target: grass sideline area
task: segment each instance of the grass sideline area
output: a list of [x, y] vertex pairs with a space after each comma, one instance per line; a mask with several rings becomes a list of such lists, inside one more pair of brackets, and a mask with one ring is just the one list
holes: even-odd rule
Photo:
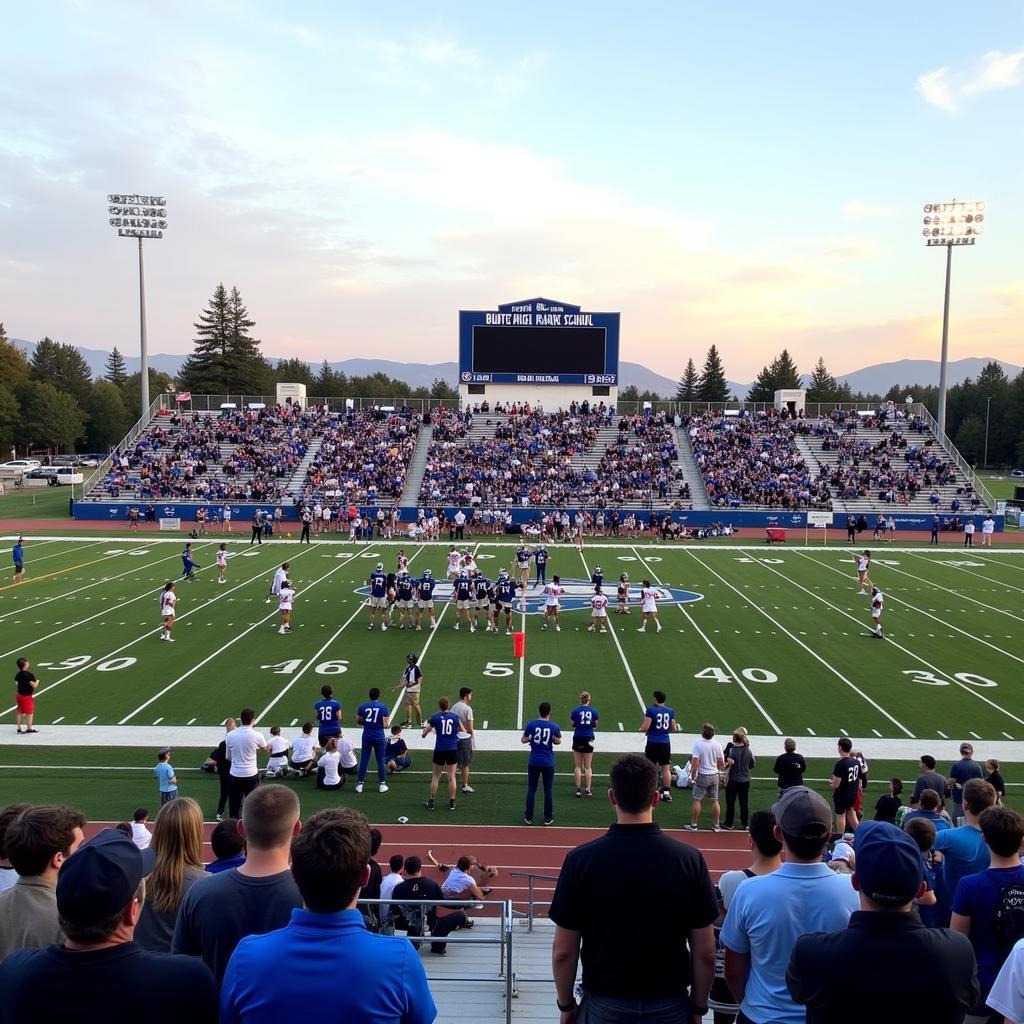
[[29, 518], [61, 520], [69, 520], [69, 501], [72, 489], [68, 487], [26, 487], [0, 495], [0, 528], [4, 519], [18, 519]]
[[[24, 768], [16, 743], [0, 746], [0, 806], [26, 799], [41, 803], [67, 803], [80, 809], [92, 820], [129, 820], [135, 807], [146, 806], [154, 818], [160, 806], [153, 766], [156, 762], [155, 751], [147, 748], [44, 748], [47, 758]], [[396, 822], [401, 815], [412, 823], [521, 825], [526, 786], [526, 753], [480, 753], [474, 765], [473, 794], [458, 794], [456, 813], [448, 813], [446, 789], [439, 790], [438, 809], [431, 813], [423, 807], [429, 780], [429, 756], [420, 755], [409, 770], [389, 779], [390, 792], [379, 795], [372, 772], [363, 795], [354, 794], [352, 779], [339, 794], [316, 790], [312, 779], [289, 778], [283, 781], [300, 796], [303, 817], [329, 806], [351, 806], [363, 811], [374, 823]], [[615, 755], [595, 754], [594, 798], [578, 800], [574, 797], [571, 754], [559, 753], [555, 789], [555, 819], [560, 826], [603, 827], [614, 819], [606, 797], [607, 771]], [[180, 793], [198, 799], [208, 821], [215, 816], [219, 780], [197, 770], [209, 751], [201, 748], [173, 749], [171, 761], [179, 777]], [[865, 817], [872, 818], [875, 801], [888, 790], [888, 780], [894, 775], [904, 781], [904, 804], [920, 771], [916, 761], [871, 760]], [[755, 751], [758, 761], [750, 796], [750, 810], [770, 808], [778, 794], [769, 770], [778, 751]], [[673, 803], [658, 809], [658, 820], [664, 827], [679, 828], [690, 819], [690, 791], [673, 789]], [[830, 799], [828, 782], [835, 760], [808, 759], [807, 783]], [[1007, 805], [1024, 811], [1024, 784], [1010, 781], [1020, 774], [1020, 765], [1003, 764], [1003, 774], [1008, 779]], [[701, 824], [710, 827], [710, 811], [705, 801]]]

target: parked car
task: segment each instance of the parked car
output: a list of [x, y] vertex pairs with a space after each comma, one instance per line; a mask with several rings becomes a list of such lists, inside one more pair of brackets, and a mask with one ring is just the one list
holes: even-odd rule
[[1018, 468], [1011, 471], [1010, 476], [1016, 478], [1024, 478], [1024, 468]]
[[19, 459], [6, 462], [0, 465], [0, 473], [7, 476], [12, 476], [23, 475], [41, 466], [40, 460], [31, 459]]
[[76, 466], [64, 465], [39, 466], [27, 473], [28, 479], [44, 479], [51, 485], [66, 485], [82, 483], [85, 478]]

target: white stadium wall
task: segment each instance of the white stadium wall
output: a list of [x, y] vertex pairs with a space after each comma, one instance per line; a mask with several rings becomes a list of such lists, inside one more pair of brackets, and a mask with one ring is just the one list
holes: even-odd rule
[[460, 402], [462, 408], [487, 401], [493, 410], [496, 403], [506, 404], [528, 402], [532, 406], [540, 405], [545, 411], [554, 411], [568, 408], [574, 401], [580, 403], [587, 399], [593, 406], [603, 402], [607, 405], [616, 405], [619, 387], [609, 386], [609, 396], [593, 396], [593, 386], [546, 385], [533, 387], [519, 384], [506, 385], [489, 383], [482, 386], [485, 394], [469, 394], [469, 385], [459, 384]]

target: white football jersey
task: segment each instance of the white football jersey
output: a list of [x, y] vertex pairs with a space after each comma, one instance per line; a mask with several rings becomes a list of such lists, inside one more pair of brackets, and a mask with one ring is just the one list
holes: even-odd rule
[[282, 587], [279, 591], [279, 610], [284, 611], [291, 610], [293, 599], [295, 595], [295, 589], [288, 587]]
[[857, 556], [857, 566], [858, 572], [866, 572], [868, 569], [870, 559], [865, 556]]
[[161, 614], [165, 617], [175, 615], [176, 595], [172, 592], [164, 592], [161, 596]]
[[608, 602], [607, 597], [603, 594], [594, 594], [591, 599], [591, 605], [593, 614], [598, 616], [606, 614], [606, 609]]
[[560, 585], [557, 585], [553, 584], [547, 584], [544, 591], [546, 599], [546, 604], [550, 606], [557, 605], [560, 597], [564, 590]]
[[227, 551], [218, 551], [216, 554], [216, 562], [217, 566], [222, 568], [227, 565]]

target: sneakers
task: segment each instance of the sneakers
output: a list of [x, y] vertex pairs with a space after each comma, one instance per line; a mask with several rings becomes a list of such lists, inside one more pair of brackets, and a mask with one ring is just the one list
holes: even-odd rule
[[449, 802], [449, 808], [448, 806], [449, 811], [456, 811], [456, 802], [454, 799], [450, 799]]
[[219, 813], [215, 816], [215, 820], [219, 822], [223, 820], [223, 815]]
[[578, 799], [582, 799], [582, 790], [578, 787], [575, 792], [575, 797]]
[[588, 788], [584, 790], [584, 796], [587, 798], [592, 798], [593, 794], [591, 789]]
[[422, 631], [422, 626], [418, 625], [415, 628], [416, 631]]
[[721, 830], [729, 831], [733, 831], [733, 825], [729, 824], [722, 824], [720, 827]]
[[454, 631], [459, 631], [460, 626], [458, 622], [456, 622], [453, 627]]
[[671, 803], [673, 799], [669, 789], [666, 788], [661, 791], [661, 802]]
[[355, 787], [355, 793], [360, 794], [363, 792], [364, 784], [358, 781]]
[[167, 642], [175, 642], [174, 638], [172, 636], [168, 635], [166, 638]]
[[645, 633], [645, 627], [641, 627], [636, 630], [641, 633]]
[[557, 625], [556, 623], [555, 628], [554, 626], [556, 632], [560, 632], [560, 625]]
[[435, 810], [435, 803], [433, 799], [428, 799], [424, 804], [425, 809], [431, 811]]
[[714, 823], [712, 826], [712, 830], [717, 833], [718, 832], [722, 831], [722, 827], [720, 824]]
[[530, 819], [524, 816], [522, 820], [524, 824], [528, 826], [532, 826], [534, 822]]
[[658, 633], [662, 632], [663, 627], [660, 625], [658, 625], [656, 631]]
[[550, 826], [554, 824], [554, 819], [552, 818], [550, 819], [545, 819], [544, 821], [544, 825], [546, 826]]
[[862, 589], [857, 592], [859, 596], [863, 596], [867, 594], [866, 590]]
[[698, 831], [698, 824], [690, 822], [692, 823], [687, 824], [683, 826], [685, 830], [689, 831], [694, 832]]
[[383, 631], [387, 631], [388, 627], [387, 623], [382, 623], [381, 626], [381, 630]]
[[594, 632], [594, 626], [590, 624], [587, 628], [588, 633], [589, 632]]
[[383, 782], [379, 784], [379, 793], [385, 793], [389, 791], [389, 788], [387, 784]]
[[471, 794], [476, 791], [472, 787], [468, 785], [464, 785], [461, 790], [462, 793], [467, 794]]

